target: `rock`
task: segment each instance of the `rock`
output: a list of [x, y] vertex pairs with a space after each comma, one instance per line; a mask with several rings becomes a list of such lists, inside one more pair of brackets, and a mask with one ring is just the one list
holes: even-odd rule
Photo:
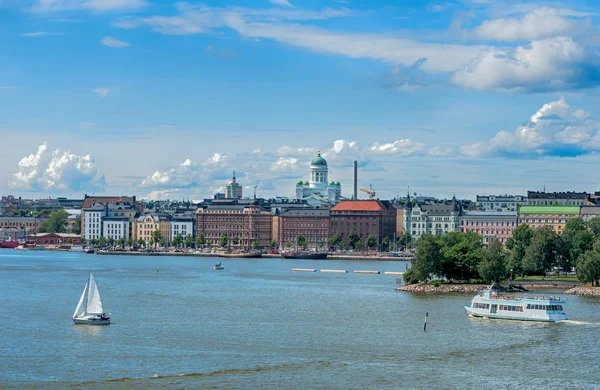
[[579, 287], [572, 288], [566, 291], [565, 294], [576, 295], [587, 296], [600, 297], [600, 287], [583, 286], [579, 286]]
[[[488, 287], [487, 285], [467, 284], [441, 284], [437, 287], [433, 284], [412, 284], [397, 288], [396, 291], [401, 291], [423, 293], [474, 293], [478, 293], [479, 291]], [[495, 286], [495, 290], [499, 292], [518, 292], [529, 291], [521, 286], [511, 285], [510, 287]]]

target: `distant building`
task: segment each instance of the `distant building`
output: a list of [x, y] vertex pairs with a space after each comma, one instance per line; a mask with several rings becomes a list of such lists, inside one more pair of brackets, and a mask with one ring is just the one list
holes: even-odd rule
[[459, 223], [460, 207], [454, 198], [450, 203], [446, 202], [440, 203], [417, 205], [411, 208], [405, 209], [403, 226], [405, 231], [410, 233], [415, 242], [423, 234], [445, 235], [446, 233], [460, 231]]
[[164, 213], [149, 213], [140, 215], [135, 221], [136, 240], [142, 239], [146, 245], [151, 245], [153, 241], [153, 234], [155, 231], [159, 231], [162, 238], [169, 243], [170, 231], [170, 225], [171, 215]]
[[580, 210], [580, 216], [582, 217], [584, 221], [588, 221], [593, 218], [596, 217], [600, 217], [600, 207], [598, 206], [582, 206]]
[[518, 224], [527, 224], [533, 229], [539, 228], [545, 226], [552, 228], [555, 232], [561, 234], [568, 221], [574, 218], [579, 217], [580, 213], [580, 206], [560, 206], [562, 205], [546, 206], [537, 205], [533, 206], [523, 206], [519, 207], [518, 218]]
[[263, 209], [260, 205], [244, 204], [225, 204], [221, 205], [212, 204], [198, 208], [196, 216], [196, 238], [203, 234], [208, 245], [219, 246], [222, 233], [227, 233], [228, 241], [228, 246], [250, 249], [256, 241], [262, 247], [267, 247], [271, 239], [271, 214], [267, 209]]
[[396, 230], [396, 210], [389, 202], [385, 202], [372, 199], [374, 200], [342, 200], [330, 210], [330, 237], [337, 233], [342, 237], [347, 237], [350, 232], [355, 231], [361, 239], [362, 245], [365, 245], [365, 241], [368, 236], [372, 234], [377, 238], [377, 245], [381, 244], [382, 239], [386, 237], [392, 240]]
[[3, 216], [0, 216], [0, 228], [12, 228], [24, 230], [29, 231], [37, 231], [42, 223], [45, 222], [48, 218], [32, 217]]
[[555, 192], [551, 193], [532, 191], [528, 191], [527, 200], [527, 205], [545, 205], [547, 206], [552, 205], [575, 206], [594, 205], [589, 200], [590, 194], [583, 192]]
[[173, 216], [170, 222], [170, 227], [169, 242], [172, 242], [174, 238], [178, 235], [180, 235], [184, 238], [188, 236], [195, 237], [194, 227], [195, 223], [195, 214], [193, 215], [177, 215]]
[[31, 235], [27, 236], [28, 241], [34, 241], [38, 245], [60, 245], [69, 243], [72, 244], [78, 244], [81, 238], [79, 235], [67, 233], [39, 233]]
[[326, 247], [329, 236], [330, 223], [329, 218], [329, 209], [292, 209], [282, 213], [279, 217], [273, 217], [278, 219], [278, 232], [277, 236], [278, 242], [280, 248], [285, 248], [287, 243], [291, 244], [294, 249], [296, 245], [297, 238], [300, 234], [306, 239], [308, 249], [315, 249], [320, 248], [321, 242]]
[[112, 238], [112, 239], [116, 241], [120, 239], [128, 240], [132, 237], [131, 232], [130, 225], [131, 223], [129, 219], [124, 217], [111, 216], [113, 217], [102, 217], [102, 236], [108, 239]]
[[519, 195], [477, 195], [476, 200], [477, 208], [481, 211], [498, 211], [517, 212], [518, 206], [527, 204], [527, 197]]
[[326, 160], [321, 156], [320, 149], [317, 155], [310, 163], [310, 180], [306, 181], [298, 180], [296, 187], [296, 200], [300, 201], [301, 200], [307, 201], [311, 199], [314, 199], [323, 203], [329, 203], [334, 204], [340, 201], [341, 195], [341, 183], [332, 181], [328, 183], [328, 165]]
[[83, 228], [82, 235], [85, 240], [99, 239], [102, 235], [103, 232], [102, 227], [102, 219], [108, 215], [108, 206], [105, 204], [97, 203], [93, 203], [88, 207], [82, 208], [82, 217], [81, 219]]
[[242, 186], [238, 183], [236, 181], [235, 171], [233, 171], [233, 175], [231, 180], [227, 186], [225, 188], [225, 198], [230, 199], [241, 199], [242, 197]]
[[460, 216], [460, 227], [463, 232], [472, 231], [480, 234], [483, 238], [485, 245], [495, 238], [504, 244], [512, 236], [513, 230], [517, 227], [518, 213], [515, 211], [469, 211]]

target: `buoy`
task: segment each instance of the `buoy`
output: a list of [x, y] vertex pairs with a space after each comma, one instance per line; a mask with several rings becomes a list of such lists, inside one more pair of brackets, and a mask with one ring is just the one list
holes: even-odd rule
[[427, 322], [428, 316], [428, 312], [426, 312], [426, 314], [424, 324], [424, 332], [426, 332]]

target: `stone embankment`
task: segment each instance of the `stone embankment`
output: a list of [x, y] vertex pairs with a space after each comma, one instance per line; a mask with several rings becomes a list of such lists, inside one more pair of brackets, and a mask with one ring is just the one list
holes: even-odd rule
[[[488, 288], [490, 286], [478, 284], [440, 284], [437, 286], [433, 284], [412, 284], [397, 288], [396, 291], [401, 291], [421, 293], [473, 293], [475, 294], [484, 289]], [[529, 290], [517, 285], [509, 287], [495, 286], [495, 290], [499, 292], [525, 292]]]
[[582, 286], [577, 286], [579, 287], [572, 288], [566, 291], [565, 290], [565, 294], [575, 295], [588, 296], [596, 297], [600, 297], [600, 287]]

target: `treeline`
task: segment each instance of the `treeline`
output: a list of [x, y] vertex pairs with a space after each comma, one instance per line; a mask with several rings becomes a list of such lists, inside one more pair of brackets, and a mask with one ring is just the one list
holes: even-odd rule
[[585, 221], [581, 218], [574, 218], [567, 223], [561, 235], [556, 234], [550, 227], [531, 229], [527, 224], [519, 225], [513, 232], [513, 236], [506, 242], [506, 249], [499, 241], [493, 241], [484, 247], [480, 234], [473, 232], [453, 232], [442, 236], [424, 235], [417, 241], [415, 255], [412, 260], [412, 268], [403, 276], [407, 283], [431, 280], [434, 276], [456, 281], [484, 281], [488, 283], [500, 283], [509, 277], [532, 275], [544, 275], [552, 269], [558, 268], [567, 271], [575, 267], [579, 281], [600, 285], [600, 217]]

